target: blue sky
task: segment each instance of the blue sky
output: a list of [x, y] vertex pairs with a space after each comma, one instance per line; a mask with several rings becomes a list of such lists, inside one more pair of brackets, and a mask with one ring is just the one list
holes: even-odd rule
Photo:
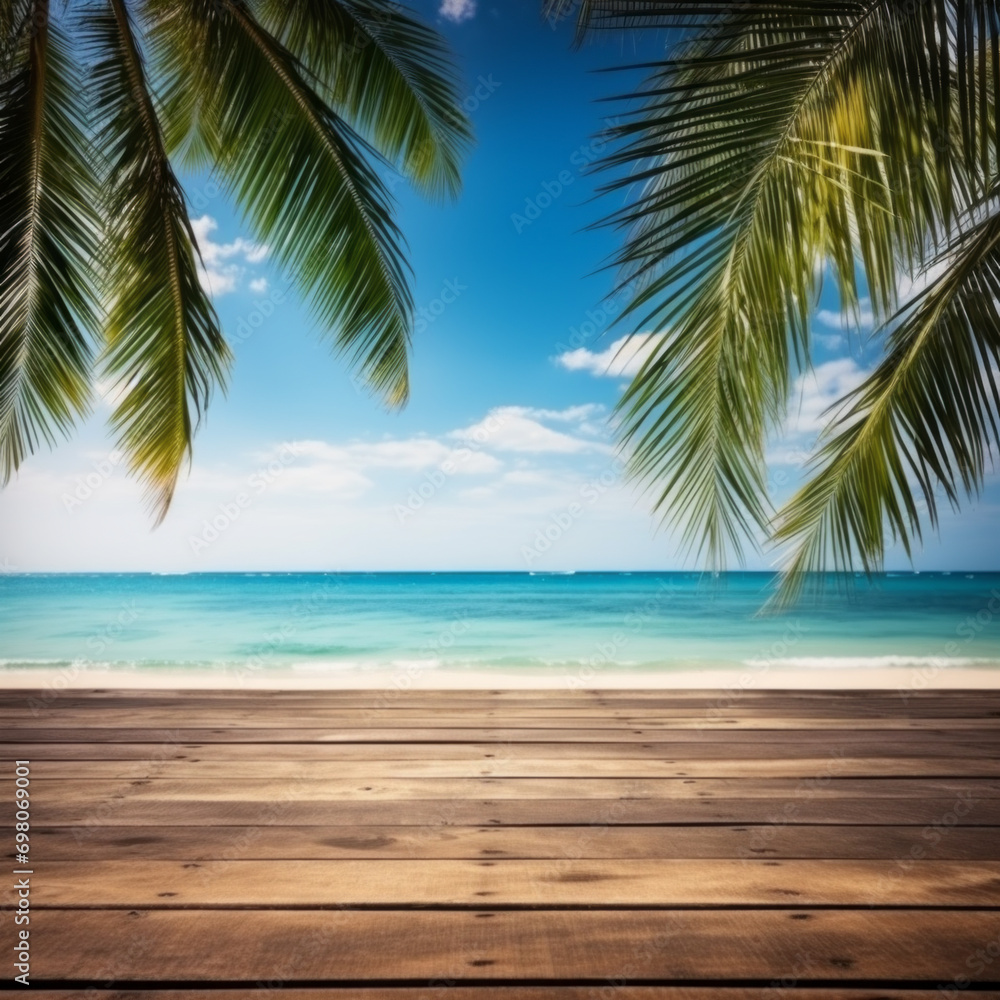
[[[165, 523], [154, 531], [105, 427], [107, 405], [56, 451], [35, 456], [0, 497], [0, 565], [21, 570], [406, 569], [502, 569], [665, 568], [687, 565], [671, 533], [657, 529], [643, 498], [623, 481], [606, 420], [630, 368], [612, 349], [622, 329], [601, 335], [622, 300], [605, 303], [614, 275], [598, 268], [617, 245], [614, 232], [584, 228], [619, 203], [612, 197], [592, 202], [595, 180], [583, 168], [602, 152], [592, 135], [618, 107], [597, 101], [628, 85], [628, 76], [593, 72], [633, 58], [632, 40], [618, 35], [574, 51], [569, 24], [552, 26], [540, 18], [538, 0], [491, 5], [480, 0], [420, 0], [414, 6], [444, 32], [457, 54], [477, 144], [467, 163], [464, 194], [454, 205], [427, 204], [390, 176], [413, 265], [418, 320], [412, 364], [413, 402], [401, 413], [389, 413], [357, 387], [314, 330], [305, 310], [209, 176], [186, 179], [216, 305], [237, 357], [228, 394], [217, 396], [196, 441], [194, 464]], [[800, 381], [788, 434], [772, 451], [776, 497], [788, 494], [824, 407], [859, 379], [866, 363], [857, 333], [848, 334], [826, 300], [817, 316], [817, 374]], [[992, 479], [983, 500], [943, 526], [941, 540], [930, 537], [917, 568], [996, 568], [997, 489]], [[748, 565], [766, 569], [773, 557], [765, 554]]]

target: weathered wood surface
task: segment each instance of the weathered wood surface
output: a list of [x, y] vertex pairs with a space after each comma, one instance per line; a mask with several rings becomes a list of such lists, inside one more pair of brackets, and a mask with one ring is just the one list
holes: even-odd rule
[[624, 728], [592, 729], [496, 728], [471, 724], [463, 728], [434, 726], [365, 728], [361, 727], [310, 728], [304, 727], [247, 728], [235, 725], [212, 728], [116, 728], [96, 727], [20, 728], [10, 727], [0, 730], [0, 743], [157, 743], [164, 747], [190, 743], [254, 743], [258, 744], [313, 743], [319, 745], [345, 743], [487, 743], [513, 746], [521, 743], [584, 744], [603, 742], [696, 746], [698, 742], [753, 746], [760, 742], [782, 745], [785, 749], [822, 746], [832, 751], [850, 747], [907, 747], [944, 745], [964, 750], [966, 755], [990, 751], [996, 756], [1000, 724], [987, 728], [980, 719], [963, 720], [970, 727], [952, 728], [948, 720], [936, 720], [932, 726], [921, 731], [897, 727], [883, 731], [869, 719], [857, 727], [845, 729], [810, 727], [806, 720], [797, 719], [796, 725], [778, 729], [700, 728], [696, 725], [682, 728]]
[[[775, 990], [780, 989], [780, 1000], [844, 1000], [845, 996], [857, 1000], [940, 1000], [944, 994], [939, 990], [851, 989], [798, 988], [779, 984], [756, 988], [641, 986], [523, 986], [437, 986], [385, 988], [328, 987], [313, 989], [282, 988], [280, 1000], [457, 1000], [597, 1000], [602, 996], [601, 989], [613, 988], [613, 1000], [775, 1000]], [[101, 993], [102, 1000], [246, 1000], [247, 991], [224, 989], [144, 990], [111, 990]], [[87, 989], [74, 990], [39, 990], [32, 994], [47, 1000], [94, 1000], [94, 994]], [[975, 997], [979, 1000], [1000, 1000], [1000, 990], [976, 990]]]
[[610, 979], [643, 982], [800, 979], [944, 983], [963, 973], [973, 982], [992, 982], [996, 972], [969, 967], [966, 958], [1000, 937], [1000, 913], [994, 910], [754, 910], [750, 920], [746, 909], [481, 910], [239, 910], [227, 919], [217, 910], [42, 910], [37, 918], [37, 977], [44, 980], [145, 981], [155, 977], [174, 982], [240, 981], [296, 985], [304, 982], [415, 981], [442, 985], [463, 980], [583, 980], [606, 985]]
[[719, 741], [678, 744], [674, 742], [612, 743], [602, 741], [590, 743], [443, 743], [427, 742], [330, 743], [282, 742], [277, 754], [273, 744], [238, 740], [207, 743], [171, 740], [155, 743], [144, 741], [122, 743], [62, 741], [0, 744], [0, 759], [17, 759], [30, 755], [33, 760], [139, 761], [161, 767], [168, 761], [238, 761], [241, 775], [248, 761], [275, 760], [296, 766], [299, 762], [394, 761], [457, 761], [467, 765], [481, 760], [486, 765], [540, 758], [573, 763], [594, 760], [663, 761], [667, 764], [701, 760], [775, 761], [787, 767], [797, 766], [800, 760], [822, 757], [824, 762], [817, 774], [832, 760], [871, 755], [891, 763], [928, 760], [949, 761], [972, 758], [996, 765], [1000, 760], [1000, 739], [983, 741], [971, 746], [942, 737], [926, 737], [916, 747], [913, 740], [870, 740], [862, 745], [816, 745], [789, 748], [788, 743]]
[[[488, 692], [0, 692], [0, 759], [31, 759], [32, 845], [32, 978], [51, 999], [225, 1000], [280, 988], [287, 1000], [544, 1000], [774, 1000], [895, 1000], [968, 994], [999, 998], [1000, 924], [1000, 692], [563, 691]], [[0, 857], [13, 861], [12, 795], [0, 802]]]
[[[201, 798], [194, 784], [186, 798], [160, 799], [135, 795], [127, 783], [108, 799], [71, 803], [47, 802], [43, 795], [33, 806], [34, 822], [47, 826], [77, 825], [86, 830], [98, 826], [158, 826], [175, 824], [180, 817], [189, 826], [285, 824], [307, 826], [331, 826], [384, 824], [425, 827], [443, 825], [569, 825], [714, 824], [913, 825], [921, 827], [1000, 826], [1000, 800], [959, 797], [927, 799], [850, 799], [824, 800], [819, 798], [654, 800], [630, 799], [623, 788], [623, 797], [615, 800], [575, 799], [531, 799], [345, 800], [311, 801], [295, 800], [292, 788], [280, 798], [263, 800], [249, 796], [240, 800]], [[0, 824], [10, 825], [12, 811], [0, 809]]]
[[[278, 872], [273, 861], [166, 862], [162, 861], [44, 862], [45, 875], [33, 895], [33, 907], [120, 907], [167, 908], [198, 906], [243, 907], [286, 906], [362, 907], [369, 906], [588, 906], [854, 906], [941, 906], [1000, 907], [1000, 862], [925, 861], [908, 872], [895, 861], [773, 860], [577, 860], [571, 857], [545, 860], [428, 860], [283, 861]], [[17, 903], [11, 888], [7, 902]]]
[[[41, 828], [36, 831], [38, 849], [47, 861], [87, 861], [144, 859], [192, 862], [274, 859], [544, 859], [745, 858], [886, 859], [905, 872], [913, 859], [1000, 860], [1000, 838], [995, 827], [829, 825], [821, 827], [783, 823], [752, 826], [650, 825], [464, 827], [451, 825], [419, 826], [294, 826], [273, 824], [252, 826], [104, 826]], [[12, 845], [5, 855], [12, 860], [15, 855]]]
[[794, 759], [722, 759], [718, 760], [637, 758], [546, 759], [515, 757], [484, 759], [343, 760], [315, 759], [304, 761], [246, 758], [242, 761], [203, 758], [123, 761], [111, 760], [34, 760], [33, 773], [34, 780], [57, 778], [128, 780], [151, 778], [183, 780], [235, 780], [245, 776], [250, 767], [256, 779], [366, 780], [374, 778], [601, 778], [698, 778], [797, 779], [806, 782], [823, 782], [838, 778], [961, 778], [976, 777], [1000, 779], [1000, 758], [951, 758], [805, 757]]
[[130, 780], [47, 779], [32, 785], [35, 807], [109, 801], [126, 792], [131, 799], [147, 801], [287, 801], [306, 802], [446, 800], [485, 798], [549, 801], [559, 799], [761, 799], [772, 801], [803, 799], [943, 799], [959, 797], [975, 801], [1000, 798], [1000, 780], [984, 778], [837, 778], [836, 761], [826, 770], [805, 778], [704, 778], [682, 777], [659, 778], [527, 777], [396, 777], [316, 778], [307, 767], [287, 778], [170, 778], [161, 774]]

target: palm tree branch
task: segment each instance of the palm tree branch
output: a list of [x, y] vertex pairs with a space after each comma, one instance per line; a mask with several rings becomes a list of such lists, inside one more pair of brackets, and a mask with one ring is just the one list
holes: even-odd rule
[[90, 396], [91, 339], [98, 329], [98, 309], [90, 262], [96, 246], [98, 226], [93, 207], [96, 180], [92, 171], [90, 143], [85, 129], [78, 74], [59, 28], [50, 21], [47, 0], [35, 0], [14, 30], [21, 33], [10, 41], [12, 52], [8, 67], [0, 81], [0, 290], [0, 474], [5, 482], [41, 441], [53, 443], [56, 432], [66, 433], [77, 416], [87, 412]]
[[806, 572], [820, 568], [830, 558], [839, 569], [848, 569], [856, 556], [869, 574], [880, 569], [887, 542], [896, 538], [908, 553], [921, 534], [920, 512], [911, 478], [915, 479], [931, 525], [938, 524], [937, 488], [956, 506], [962, 493], [970, 496], [980, 487], [985, 467], [987, 441], [998, 442], [997, 413], [1000, 408], [997, 367], [1000, 359], [1000, 215], [996, 211], [957, 235], [942, 260], [945, 270], [887, 324], [888, 348], [885, 358], [852, 395], [824, 436], [814, 462], [815, 474], [782, 509], [776, 521], [775, 540], [792, 546], [787, 573], [777, 600], [782, 604], [800, 592]]
[[182, 7], [156, 0], [152, 28], [158, 60], [172, 87], [196, 92], [205, 109], [206, 141], [229, 188], [236, 194], [260, 240], [268, 245], [290, 273], [294, 270], [323, 328], [333, 333], [335, 345], [360, 369], [362, 378], [393, 405], [402, 405], [408, 397], [407, 360], [412, 307], [399, 231], [392, 220], [390, 195], [368, 161], [379, 157], [318, 95], [308, 82], [308, 71], [253, 15], [241, 0], [196, 0]]
[[456, 195], [460, 187], [459, 165], [464, 151], [471, 141], [471, 127], [460, 105], [457, 84], [440, 35], [409, 15], [398, 4], [372, 0], [265, 0], [261, 23], [306, 66], [333, 106], [389, 160], [400, 163], [403, 169], [429, 192]]
[[[809, 315], [819, 293], [823, 265], [831, 265], [845, 312], [858, 308], [862, 274], [877, 316], [884, 319], [896, 308], [899, 269], [919, 264], [953, 226], [958, 208], [983, 188], [984, 164], [967, 164], [953, 154], [955, 135], [977, 121], [976, 151], [992, 148], [994, 134], [983, 126], [983, 101], [957, 114], [953, 83], [966, 69], [953, 59], [954, 27], [941, 3], [910, 18], [889, 0], [849, 3], [780, 2], [766, 5], [675, 4], [635, 0], [591, 0], [582, 15], [616, 28], [656, 23], [683, 31], [671, 57], [646, 66], [653, 72], [642, 89], [624, 98], [645, 103], [608, 132], [620, 144], [604, 162], [623, 171], [602, 190], [642, 189], [605, 221], [627, 232], [615, 261], [621, 273], [617, 289], [638, 288], [624, 314], [637, 330], [662, 329], [668, 334], [623, 395], [619, 409], [624, 442], [632, 449], [631, 470], [649, 487], [660, 486], [654, 507], [699, 540], [698, 521], [740, 527], [767, 531], [764, 444], [785, 413], [791, 376], [809, 360]], [[976, 70], [981, 82], [988, 68], [981, 53]], [[678, 418], [679, 405], [694, 409]]]
[[144, 481], [157, 523], [167, 514], [183, 463], [190, 458], [194, 429], [216, 385], [223, 384], [230, 357], [213, 308], [198, 279], [196, 242], [180, 185], [173, 173], [130, 12], [122, 0], [107, 0], [107, 8], [89, 13], [85, 33], [94, 55], [95, 111], [102, 146], [109, 151], [105, 181], [108, 214], [112, 221], [105, 256], [105, 273], [111, 305], [105, 366], [123, 394], [111, 417], [134, 472]]
[[[677, 325], [669, 347], [648, 363], [625, 392], [620, 405], [625, 441], [634, 447], [633, 472], [648, 483], [665, 482], [655, 505], [686, 525], [686, 536], [695, 540], [706, 538], [713, 562], [720, 562], [723, 554], [717, 543], [768, 524], [763, 450], [767, 432], [781, 414], [787, 392], [789, 367], [785, 321], [774, 323], [789, 290], [806, 300], [815, 294], [810, 281], [795, 281], [795, 260], [789, 263], [790, 287], [758, 290], [762, 251], [776, 241], [763, 238], [777, 202], [775, 190], [806, 169], [850, 195], [818, 143], [800, 149], [800, 122], [816, 91], [859, 27], [853, 24], [800, 78], [791, 98], [784, 93], [776, 114], [768, 114], [769, 135], [754, 144], [752, 164], [739, 188], [715, 207], [716, 231], [730, 236], [717, 243], [714, 268], [711, 256], [699, 266], [702, 294], [683, 298], [684, 309], [669, 297], [643, 317], [639, 327]], [[634, 298], [623, 315], [633, 314], [691, 274], [691, 257], [663, 268], [664, 246], [650, 232], [677, 232], [670, 249], [692, 249], [692, 231], [675, 226], [689, 217], [688, 209], [665, 178], [677, 169], [675, 158], [666, 153], [657, 172], [655, 160], [645, 194], [667, 201], [666, 219], [647, 209], [634, 210], [632, 231], [618, 261], [629, 268], [622, 282], [633, 282], [645, 275], [648, 286]], [[678, 406], [678, 396], [699, 408], [704, 418], [689, 422], [664, 420], [665, 409]], [[758, 323], [760, 352], [748, 352], [741, 343], [747, 335], [745, 311], [770, 318]], [[801, 361], [808, 353], [808, 326], [802, 313], [791, 328], [791, 343]], [[682, 84], [696, 74], [677, 59], [662, 72]], [[868, 146], [839, 142], [829, 144], [839, 154], [868, 155]], [[746, 159], [746, 146], [735, 142], [712, 154]], [[703, 78], [689, 82], [689, 99], [695, 104]], [[699, 241], [709, 229], [700, 213], [695, 218]], [[697, 378], [702, 391], [695, 396], [685, 390], [690, 379]], [[695, 481], [712, 490], [700, 495], [690, 488]], [[634, 147], [621, 156], [642, 159], [647, 151], [635, 152]], [[718, 322], [705, 321], [706, 310], [716, 310]], [[742, 386], [754, 388], [737, 399], [734, 392]], [[678, 128], [690, 127], [682, 112], [678, 116]], [[768, 95], [759, 87], [757, 93], [767, 109]], [[740, 377], [726, 368], [734, 364], [740, 367]], [[716, 470], [713, 479], [705, 477], [704, 468]], [[714, 371], [717, 377], [709, 383], [704, 373]], [[654, 135], [670, 134], [668, 124]], [[762, 64], [767, 54], [754, 53]], [[703, 364], [693, 363], [701, 351]]]

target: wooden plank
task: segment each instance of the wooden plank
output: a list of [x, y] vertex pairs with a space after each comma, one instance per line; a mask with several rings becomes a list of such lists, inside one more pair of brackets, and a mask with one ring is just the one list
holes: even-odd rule
[[[454, 732], [465, 738], [474, 737], [480, 726], [494, 727], [500, 721], [505, 727], [497, 732], [527, 733], [582, 734], [589, 740], [609, 733], [632, 732], [634, 726], [649, 732], [754, 732], [758, 730], [793, 732], [804, 730], [832, 732], [870, 731], [876, 724], [880, 732], [922, 732], [928, 730], [946, 730], [957, 734], [978, 733], [1000, 740], [1000, 718], [943, 718], [891, 715], [884, 718], [773, 715], [757, 716], [741, 715], [718, 718], [701, 714], [690, 716], [662, 715], [619, 718], [601, 716], [558, 719], [539, 715], [511, 717], [503, 713], [460, 715], [430, 712], [398, 721], [366, 718], [363, 712], [323, 716], [254, 712], [212, 714], [182, 712], [134, 713], [127, 714], [128, 728], [167, 729], [194, 725], [206, 729], [297, 731], [317, 733], [330, 729], [343, 729], [384, 739], [392, 733]], [[116, 714], [80, 712], [51, 712], [36, 720], [23, 711], [1, 722], [9, 732], [73, 732], [90, 725], [107, 732], [125, 720]]]
[[[1000, 836], [994, 827], [872, 826], [853, 825], [649, 826], [608, 825], [495, 827], [359, 825], [355, 826], [303, 827], [268, 824], [255, 826], [199, 826], [32, 828], [32, 840], [40, 858], [49, 861], [147, 859], [197, 861], [245, 859], [490, 859], [765, 858], [887, 859], [903, 870], [914, 859], [1000, 860]], [[15, 859], [12, 838], [5, 857]]]
[[574, 982], [593, 992], [621, 982], [705, 982], [699, 997], [725, 996], [723, 981], [765, 984], [842, 982], [848, 987], [899, 980], [940, 993], [1000, 936], [1000, 697], [990, 692], [901, 696], [896, 692], [425, 692], [392, 700], [377, 692], [218, 692], [173, 696], [160, 692], [58, 695], [41, 710], [0, 692], [2, 756], [32, 761], [32, 858], [41, 859], [33, 887], [33, 977], [141, 983], [177, 980], [196, 984], [341, 982], [345, 999], [392, 980], [396, 987], [473, 982], [516, 991], [523, 979], [556, 998]]
[[769, 702], [726, 706], [660, 706], [548, 705], [542, 702], [525, 706], [465, 705], [446, 702], [418, 706], [348, 705], [284, 704], [279, 707], [244, 701], [185, 704], [183, 711], [177, 704], [157, 706], [70, 705], [58, 700], [46, 703], [0, 706], [0, 723], [18, 724], [34, 722], [43, 725], [120, 724], [169, 726], [190, 719], [205, 727], [262, 718], [286, 725], [307, 721], [331, 726], [361, 720], [367, 723], [433, 725], [503, 719], [512, 724], [520, 720], [552, 724], [586, 720], [609, 725], [616, 720], [654, 723], [672, 720], [695, 720], [731, 724], [733, 720], [779, 718], [815, 720], [841, 720], [939, 719], [958, 722], [977, 718], [989, 723], [999, 712], [987, 704], [960, 703], [913, 706], [887, 703], [827, 706]]
[[536, 980], [653, 982], [797, 979], [870, 982], [901, 980], [935, 986], [964, 973], [974, 983], [995, 979], [995, 969], [970, 966], [967, 960], [1000, 936], [1000, 915], [997, 911], [855, 910], [784, 911], [780, 910], [483, 911], [241, 911], [238, 919], [223, 920], [215, 910], [41, 910], [33, 918], [32, 970], [35, 980], [218, 982], [350, 982], [373, 979], [436, 982]]
[[839, 778], [835, 771], [808, 778], [582, 778], [430, 777], [340, 779], [315, 777], [305, 767], [292, 779], [256, 779], [253, 766], [246, 766], [239, 777], [196, 780], [161, 777], [120, 781], [56, 778], [32, 781], [31, 792], [34, 805], [58, 802], [67, 805], [104, 802], [124, 793], [134, 800], [166, 801], [259, 802], [281, 801], [312, 802], [489, 799], [530, 800], [592, 799], [596, 800], [753, 799], [780, 801], [803, 799], [966, 799], [971, 802], [1000, 799], [1000, 780], [981, 778]]
[[[395, 906], [607, 906], [955, 906], [988, 908], [1000, 905], [1000, 862], [912, 861], [904, 868], [891, 861], [789, 860], [577, 860], [567, 858], [544, 860], [283, 860], [279, 869], [270, 861], [171, 862], [167, 861], [44, 862], [44, 874], [32, 889], [32, 911], [46, 907], [315, 907], [388, 905]], [[17, 891], [9, 887], [4, 895], [16, 907]]]
[[527, 758], [483, 759], [479, 756], [467, 759], [297, 761], [247, 758], [241, 761], [208, 759], [154, 760], [33, 760], [31, 768], [32, 781], [59, 778], [130, 780], [154, 777], [177, 780], [234, 779], [250, 776], [273, 779], [447, 778], [472, 777], [623, 778], [780, 778], [853, 777], [884, 778], [981, 777], [1000, 778], [1000, 759], [940, 758], [805, 757], [773, 760], [737, 759], [706, 760]]
[[[807, 797], [782, 801], [763, 799], [587, 800], [571, 799], [533, 800], [475, 799], [445, 800], [297, 801], [292, 787], [278, 800], [199, 800], [194, 789], [188, 798], [160, 799], [131, 795], [127, 786], [107, 801], [71, 803], [33, 798], [32, 819], [37, 826], [158, 826], [175, 824], [180, 815], [187, 826], [240, 825], [333, 825], [468, 826], [616, 824], [783, 824], [946, 825], [973, 826], [1000, 825], [1000, 799], [847, 799], [825, 800]], [[12, 806], [0, 806], [0, 824], [12, 825]]]
[[762, 741], [750, 744], [728, 742], [568, 743], [315, 743], [282, 743], [279, 748], [269, 743], [196, 743], [171, 739], [158, 743], [141, 742], [129, 743], [19, 743], [2, 746], [1, 760], [30, 759], [34, 763], [47, 760], [106, 761], [136, 761], [162, 765], [168, 761], [211, 761], [242, 762], [269, 759], [294, 767], [300, 762], [403, 761], [468, 762], [482, 760], [485, 765], [532, 759], [571, 761], [623, 760], [634, 761], [662, 760], [666, 764], [688, 764], [694, 761], [738, 760], [747, 762], [778, 761], [784, 764], [821, 755], [828, 760], [862, 756], [902, 764], [907, 761], [938, 760], [945, 764], [970, 757], [983, 760], [993, 767], [1000, 758], [1000, 744], [943, 743], [940, 739], [811, 747], [811, 756], [795, 745]]
[[[450, 986], [444, 981], [417, 988], [398, 987], [382, 988], [349, 987], [341, 989], [330, 987], [311, 989], [282, 988], [280, 1000], [460, 1000], [599, 1000], [604, 995], [599, 991], [610, 987], [552, 985], [543, 987], [521, 986]], [[779, 983], [758, 988], [710, 987], [633, 986], [613, 984], [613, 1000], [775, 1000], [774, 989], [780, 989], [782, 1000], [889, 1000], [943, 1000], [939, 989], [894, 990], [850, 987], [849, 993], [843, 988], [833, 989], [797, 988]], [[101, 1000], [246, 1000], [247, 990], [210, 989], [152, 990], [133, 991], [113, 989], [100, 992]], [[92, 990], [34, 990], [32, 994], [46, 1000], [95, 1000]], [[976, 990], [976, 1000], [1000, 1000], [1000, 991]]]
[[864, 720], [864, 726], [853, 729], [780, 728], [776, 729], [697, 728], [581, 729], [467, 727], [463, 728], [316, 728], [220, 727], [205, 729], [179, 728], [24, 728], [0, 730], [0, 743], [102, 742], [181, 743], [357, 743], [470, 742], [531, 743], [650, 742], [694, 743], [698, 741], [756, 745], [760, 741], [795, 745], [820, 743], [827, 746], [948, 744], [973, 749], [1000, 750], [1000, 729], [973, 728], [958, 730], [938, 725], [923, 731], [907, 729], [871, 729], [871, 720]]

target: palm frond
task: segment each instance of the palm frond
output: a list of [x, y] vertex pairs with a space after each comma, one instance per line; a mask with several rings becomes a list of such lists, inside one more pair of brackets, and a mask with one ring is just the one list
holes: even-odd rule
[[981, 487], [990, 443], [1000, 444], [996, 421], [1000, 406], [1000, 213], [995, 212], [961, 232], [938, 263], [941, 274], [889, 323], [886, 357], [850, 398], [850, 403], [828, 430], [815, 461], [817, 471], [780, 512], [774, 539], [793, 547], [777, 603], [788, 602], [801, 591], [805, 574], [830, 564], [845, 571], [857, 562], [869, 573], [881, 570], [886, 545], [897, 540], [908, 554], [921, 536], [921, 517], [936, 525], [939, 495], [954, 506]]
[[[31, 23], [36, 14], [36, 7], [31, 0], [4, 0], [0, 5], [0, 70], [5, 76], [10, 70], [13, 61], [19, 52], [23, 55], [25, 38], [31, 29]], [[47, 6], [44, 15], [37, 16], [47, 16]]]
[[122, 392], [111, 419], [134, 471], [146, 485], [149, 499], [158, 521], [167, 513], [182, 466], [189, 457], [194, 429], [214, 387], [223, 381], [230, 356], [211, 303], [199, 283], [195, 244], [182, 191], [170, 165], [130, 12], [123, 0], [108, 0], [86, 14], [85, 37], [93, 63], [95, 130], [106, 157], [104, 209], [110, 222], [103, 264], [110, 306], [107, 328], [106, 370]]
[[261, 21], [308, 69], [333, 109], [363, 135], [382, 154], [429, 193], [457, 195], [461, 185], [459, 165], [472, 138], [471, 127], [461, 107], [457, 81], [442, 37], [434, 30], [407, 14], [401, 6], [388, 0], [265, 0]]
[[87, 411], [90, 395], [91, 338], [100, 327], [91, 267], [98, 240], [98, 222], [94, 211], [96, 180], [92, 169], [79, 77], [64, 36], [50, 20], [46, 1], [38, 0], [27, 10], [20, 35], [13, 41], [11, 61], [0, 81], [0, 475], [6, 483], [30, 451], [69, 429], [76, 418]]
[[856, 308], [863, 286], [883, 319], [895, 309], [899, 269], [917, 266], [929, 246], [940, 243], [960, 207], [983, 190], [995, 162], [992, 116], [976, 113], [975, 160], [957, 154], [972, 113], [957, 106], [955, 23], [925, 4], [916, 16], [885, 0], [879, 3], [669, 4], [596, 4], [605, 9], [676, 23], [698, 23], [670, 58], [652, 65], [644, 89], [625, 98], [642, 104], [608, 132], [620, 144], [604, 163], [621, 175], [604, 190], [635, 192], [607, 222], [625, 231], [624, 245], [613, 262], [622, 270], [621, 283], [639, 289], [625, 314], [637, 330], [661, 329], [667, 335], [622, 397], [620, 412], [624, 440], [632, 450], [631, 472], [654, 493], [655, 509], [684, 528], [686, 539], [719, 566], [728, 547], [740, 555], [743, 539], [768, 530], [764, 445], [785, 412], [791, 377], [809, 362], [809, 315], [818, 298], [823, 264], [833, 268], [844, 309]]
[[561, 21], [576, 16], [576, 43], [580, 44], [589, 32], [612, 29], [691, 28], [696, 24], [707, 25], [713, 17], [732, 11], [733, 5], [720, 3], [688, 4], [676, 4], [664, 3], [659, 0], [543, 0], [543, 16], [551, 22]]
[[196, 0], [183, 4], [150, 0], [151, 30], [159, 65], [174, 87], [187, 87], [198, 93], [206, 144], [260, 240], [266, 244], [309, 299], [321, 326], [334, 334], [335, 343], [371, 387], [396, 406], [408, 399], [407, 353], [412, 306], [399, 232], [392, 218], [391, 199], [371, 162], [378, 156], [311, 87], [307, 68], [253, 16], [251, 6], [241, 0]]

